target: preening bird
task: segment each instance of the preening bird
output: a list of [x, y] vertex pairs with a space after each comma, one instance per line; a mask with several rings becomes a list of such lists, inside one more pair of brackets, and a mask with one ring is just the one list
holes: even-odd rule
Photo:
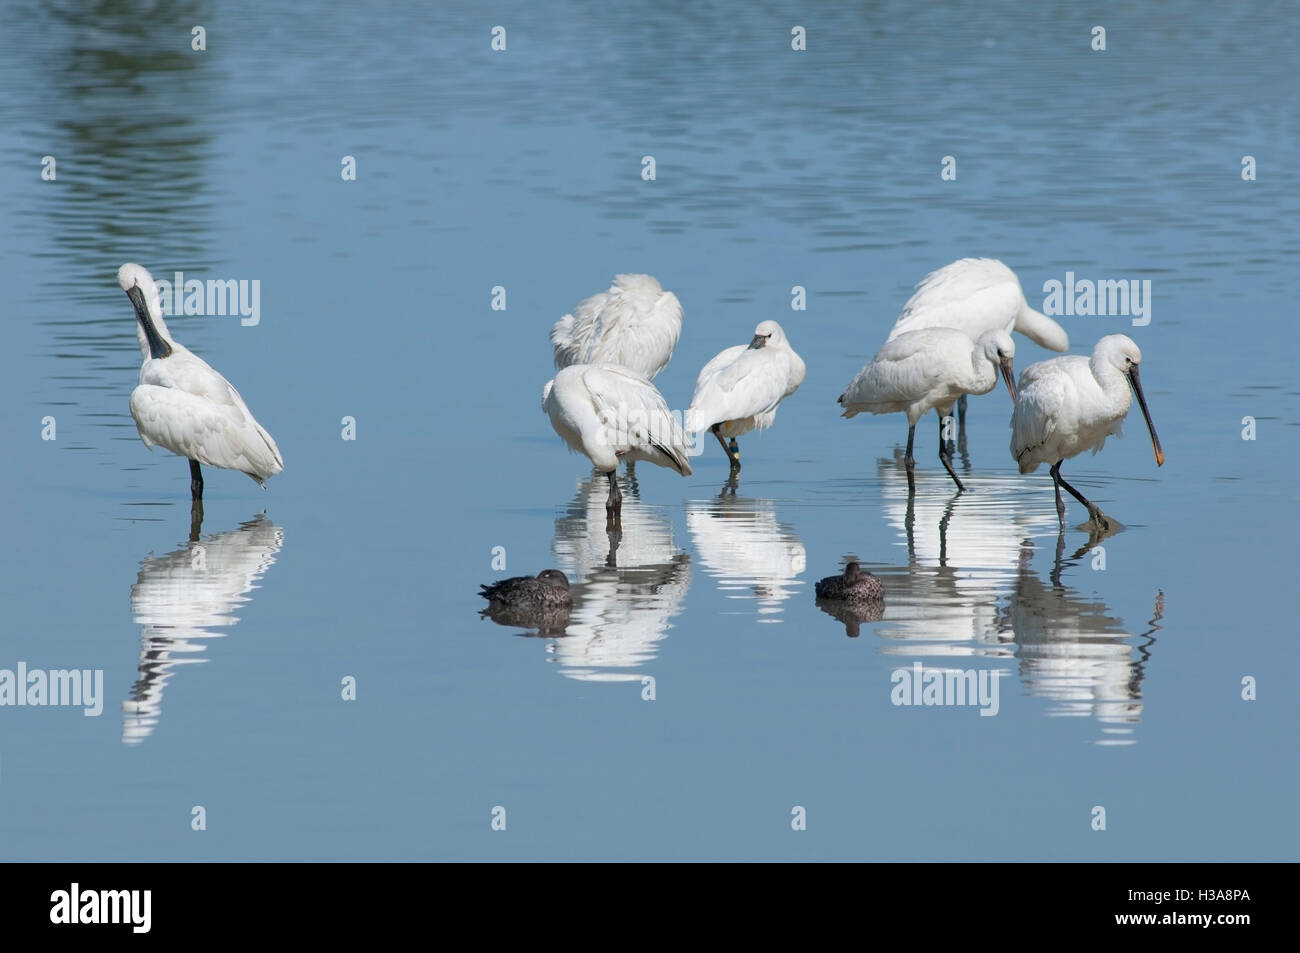
[[1060, 492], [1063, 487], [1088, 509], [1092, 524], [1102, 531], [1110, 529], [1107, 517], [1059, 474], [1062, 462], [1087, 450], [1099, 452], [1108, 436], [1121, 434], [1123, 422], [1135, 393], [1147, 424], [1157, 466], [1162, 466], [1165, 458], [1143, 393], [1138, 369], [1143, 357], [1135, 342], [1123, 334], [1102, 336], [1091, 356], [1071, 355], [1032, 364], [1022, 374], [1011, 423], [1012, 433], [1010, 448], [1022, 474], [1035, 471], [1040, 463], [1049, 463], [1055, 489], [1059, 521], [1064, 525], [1065, 506]]
[[[891, 341], [905, 333], [932, 327], [947, 327], [963, 331], [973, 340], [988, 330], [1018, 331], [1048, 350], [1063, 352], [1069, 349], [1068, 335], [1060, 325], [1028, 304], [1018, 278], [1008, 266], [996, 259], [966, 258], [951, 263], [930, 273], [917, 285], [914, 293], [904, 306], [889, 335]], [[957, 403], [960, 422], [964, 426], [966, 400], [963, 394]]]
[[626, 367], [651, 380], [667, 366], [681, 332], [683, 308], [675, 295], [662, 289], [656, 278], [642, 274], [619, 274], [610, 289], [583, 300], [572, 314], [566, 314], [554, 325], [550, 334], [557, 369], [579, 364], [612, 364]]
[[910, 489], [914, 489], [913, 474], [914, 464], [913, 445], [916, 422], [932, 408], [938, 411], [940, 427], [939, 457], [960, 491], [965, 488], [953, 469], [942, 424], [957, 398], [966, 394], [985, 394], [994, 388], [1000, 371], [1013, 400], [1017, 397], [1013, 374], [1014, 342], [1004, 329], [987, 330], [974, 341], [962, 331], [949, 328], [930, 328], [904, 333], [885, 344], [851, 382], [838, 399], [846, 419], [864, 411], [876, 414], [903, 412], [908, 416], [909, 428], [905, 459]]
[[131, 262], [120, 267], [118, 281], [136, 310], [137, 334], [143, 360], [137, 385], [130, 398], [130, 409], [143, 443], [150, 449], [157, 445], [189, 460], [193, 501], [201, 503], [203, 486], [200, 464], [241, 471], [264, 487], [265, 481], [283, 470], [283, 459], [273, 438], [254, 418], [236, 389], [206, 362], [173, 339], [163, 319], [157, 287], [148, 270]]
[[543, 388], [542, 407], [555, 430], [572, 451], [584, 453], [609, 480], [609, 493], [606, 504], [607, 528], [621, 528], [621, 494], [615, 477], [618, 462], [642, 460], [675, 470], [685, 477], [691, 474], [685, 436], [661, 394], [645, 377], [623, 366], [579, 364], [562, 369]]
[[739, 447], [735, 438], [755, 429], [764, 429], [773, 423], [780, 402], [794, 393], [803, 381], [806, 373], [805, 363], [791, 347], [781, 326], [776, 321], [766, 320], [757, 325], [751, 343], [727, 348], [710, 360], [699, 373], [690, 406], [685, 414], [685, 428], [688, 433], [697, 433], [706, 429], [713, 433], [726, 454], [733, 472], [740, 469]]

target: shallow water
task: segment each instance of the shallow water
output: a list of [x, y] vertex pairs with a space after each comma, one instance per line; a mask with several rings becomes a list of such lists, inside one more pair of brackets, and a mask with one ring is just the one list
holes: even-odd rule
[[[1297, 761], [1295, 545], [1297, 196], [1283, 165], [1297, 148], [1294, 21], [1270, 4], [1107, 13], [1108, 51], [1088, 50], [1092, 15], [1060, 2], [966, 13], [891, 3], [809, 6], [795, 19], [770, 9], [528, 7], [359, 10], [235, 4], [190, 16], [126, 4], [34, 6], [9, 20], [0, 68], [2, 275], [12, 311], [0, 390], [6, 401], [0, 667], [103, 670], [104, 709], [0, 707], [0, 855], [7, 859], [462, 858], [1295, 858]], [[1168, 460], [1157, 470], [1142, 423], [1064, 473], [1126, 527], [1096, 550], [1074, 526], [1059, 535], [1049, 475], [1018, 476], [1009, 456], [1005, 392], [972, 399], [960, 497], [938, 462], [932, 424], [917, 428], [917, 496], [908, 504], [901, 417], [839, 419], [834, 399], [883, 339], [915, 280], [966, 254], [1003, 258], [1038, 306], [1049, 279], [1151, 279], [1151, 324], [1135, 328], [1126, 317], [1061, 317], [1078, 354], [1104, 333], [1129, 333], [1144, 350], [1143, 381]], [[621, 538], [604, 531], [605, 481], [559, 443], [539, 409], [551, 323], [622, 270], [654, 273], [685, 305], [684, 337], [657, 386], [680, 409], [703, 362], [775, 317], [809, 366], [772, 430], [740, 439], [745, 467], [733, 488], [718, 447], [706, 445], [689, 479], [642, 463], [626, 493]], [[114, 278], [128, 259], [165, 275], [260, 280], [260, 318], [177, 316], [172, 333], [230, 377], [283, 450], [287, 468], [263, 491], [240, 475], [209, 470], [202, 540], [190, 544], [185, 463], [140, 444], [126, 406], [140, 364], [131, 311]], [[553, 566], [569, 574], [577, 603], [561, 637], [480, 618], [478, 583]], [[894, 689], [917, 662], [934, 671], [989, 673], [998, 707], [894, 705]], [[883, 618], [842, 619], [816, 606], [811, 585], [853, 556], [885, 582]], [[208, 27], [208, 51], [189, 51], [191, 20]], [[1048, 356], [1018, 337], [1017, 367]], [[793, 23], [808, 27], [808, 51], [789, 50]], [[488, 49], [494, 24], [508, 26], [507, 52]], [[958, 180], [939, 180], [942, 156], [957, 156]], [[357, 157], [357, 181], [340, 180], [341, 156]], [[808, 288], [807, 311], [790, 310], [792, 286]], [[1241, 181], [1245, 154], [1257, 157], [1259, 181]], [[1094, 805], [1107, 808], [1107, 832], [1090, 829]], [[791, 831], [793, 806], [807, 808], [808, 830]], [[1258, 701], [1241, 700], [1244, 677], [1258, 679]], [[507, 808], [507, 831], [490, 829], [493, 807]], [[57, 180], [40, 179], [44, 155], [57, 158]]]

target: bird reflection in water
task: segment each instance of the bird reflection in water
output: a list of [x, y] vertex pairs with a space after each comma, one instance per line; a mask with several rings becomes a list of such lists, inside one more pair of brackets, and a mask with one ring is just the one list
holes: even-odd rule
[[1064, 532], [1059, 534], [1048, 585], [1030, 568], [1035, 549], [1031, 540], [1024, 540], [1020, 565], [1013, 588], [999, 615], [999, 627], [1013, 636], [1022, 681], [1030, 694], [1053, 702], [1049, 715], [1097, 718], [1104, 733], [1098, 744], [1118, 745], [1136, 743], [1132, 735], [1143, 709], [1141, 687], [1164, 612], [1164, 592], [1156, 591], [1152, 616], [1145, 631], [1133, 637], [1102, 601], [1084, 596], [1061, 582], [1062, 571], [1088, 556], [1091, 546], [1083, 547], [1065, 560]]
[[606, 530], [604, 476], [591, 476], [581, 482], [573, 499], [556, 521], [553, 551], [558, 567], [569, 577], [573, 603], [563, 637], [548, 643], [548, 652], [566, 677], [589, 681], [640, 681], [643, 673], [637, 670], [653, 661], [674, 617], [680, 612], [691, 578], [690, 557], [676, 546], [671, 523], [662, 509], [648, 507], [640, 501], [635, 474], [625, 477], [621, 530]]
[[[1066, 537], [1052, 508], [1024, 491], [1014, 478], [985, 477], [978, 494], [960, 495], [923, 488], [910, 498], [905, 475], [893, 461], [881, 460], [880, 473], [886, 520], [899, 532], [907, 551], [906, 567], [863, 563], [880, 578], [887, 593], [885, 615], [875, 630], [884, 639], [883, 654], [930, 658], [976, 657], [1018, 659], [1020, 678], [1028, 694], [1052, 702], [1051, 715], [1093, 716], [1101, 726], [1104, 744], [1128, 744], [1143, 707], [1141, 686], [1163, 614], [1163, 594], [1157, 593], [1151, 621], [1140, 634], [1132, 634], [1104, 602], [1065, 585], [1062, 578], [1114, 530], [1094, 532], [1067, 559]], [[1046, 582], [1032, 568], [1036, 539], [1053, 541], [1056, 553]]]
[[130, 592], [134, 621], [141, 626], [140, 674], [123, 706], [123, 742], [136, 745], [150, 736], [160, 722], [164, 689], [178, 666], [204, 662], [207, 640], [224, 637], [224, 631], [240, 621], [235, 612], [251, 598], [247, 596], [273, 562], [283, 543], [283, 529], [260, 515], [235, 529], [191, 540], [189, 544], [162, 556], [147, 556], [141, 563], [139, 575]]
[[782, 604], [804, 584], [798, 578], [806, 569], [806, 550], [792, 526], [778, 520], [775, 501], [735, 495], [735, 477], [727, 481], [719, 495], [714, 499], [688, 501], [686, 505], [686, 524], [700, 562], [705, 571], [718, 580], [718, 588], [734, 600], [756, 599], [758, 622], [781, 622]]

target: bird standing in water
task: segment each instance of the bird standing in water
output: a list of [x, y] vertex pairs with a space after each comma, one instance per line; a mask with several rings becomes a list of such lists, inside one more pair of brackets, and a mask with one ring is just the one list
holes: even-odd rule
[[909, 423], [905, 460], [910, 491], [914, 491], [914, 466], [913, 447], [915, 427], [919, 419], [931, 409], [938, 409], [940, 430], [939, 457], [960, 492], [965, 489], [952, 466], [943, 425], [958, 397], [968, 393], [986, 394], [996, 386], [999, 370], [1014, 402], [1016, 395], [1013, 373], [1014, 343], [1006, 330], [987, 330], [974, 341], [962, 331], [949, 328], [929, 328], [906, 333], [886, 343], [856, 376], [837, 400], [844, 408], [843, 417], [850, 418], [863, 411], [875, 414], [905, 412]]
[[733, 476], [741, 467], [737, 437], [755, 429], [763, 429], [773, 424], [779, 403], [794, 393], [803, 381], [806, 373], [805, 363], [791, 347], [781, 326], [776, 321], [766, 320], [757, 325], [751, 343], [725, 349], [708, 362], [698, 375], [692, 400], [685, 416], [685, 429], [690, 434], [707, 429], [714, 434], [728, 458]]
[[1049, 463], [1055, 489], [1058, 518], [1064, 527], [1066, 509], [1061, 494], [1062, 486], [1087, 508], [1093, 528], [1107, 533], [1112, 527], [1104, 513], [1064, 479], [1059, 471], [1063, 461], [1090, 449], [1096, 454], [1110, 435], [1119, 436], [1134, 393], [1144, 416], [1158, 467], [1163, 465], [1164, 454], [1150, 414], [1140, 380], [1141, 352], [1131, 338], [1117, 333], [1100, 338], [1091, 356], [1071, 355], [1032, 364], [1022, 374], [1011, 423], [1012, 431], [1010, 450], [1022, 474], [1034, 472], [1041, 463]]
[[236, 389], [207, 363], [172, 338], [162, 316], [157, 286], [148, 271], [139, 265], [126, 263], [119, 270], [119, 283], [136, 309], [137, 333], [143, 360], [137, 385], [130, 398], [130, 409], [141, 439], [150, 450], [157, 445], [189, 460], [192, 498], [196, 503], [202, 500], [203, 482], [200, 464], [241, 471], [264, 487], [266, 480], [283, 470], [283, 459], [273, 438], [254, 418]]

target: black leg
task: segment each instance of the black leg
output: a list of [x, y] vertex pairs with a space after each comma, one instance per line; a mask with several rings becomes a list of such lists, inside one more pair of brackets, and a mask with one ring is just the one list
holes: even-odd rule
[[728, 458], [730, 463], [731, 470], [736, 471], [740, 469], [740, 464], [738, 446], [734, 438], [732, 438], [730, 448], [717, 427], [716, 423], [710, 430], [714, 435]]
[[607, 499], [607, 529], [621, 529], [621, 504], [622, 500], [617, 481], [617, 469], [606, 472], [609, 483], [609, 493]]
[[1109, 523], [1107, 519], [1097, 506], [1088, 500], [1078, 491], [1064, 479], [1060, 472], [1061, 461], [1057, 462], [1050, 470], [1057, 485], [1057, 492], [1058, 514], [1062, 522], [1064, 522], [1064, 507], [1060, 495], [1060, 488], [1063, 487], [1082, 504], [1087, 508], [1092, 522], [1096, 526], [1103, 529], [1109, 529]]
[[957, 403], [958, 429], [958, 448], [964, 455], [966, 452], [966, 425], [967, 395], [962, 394]]
[[945, 417], [942, 411], [937, 411], [939, 414], [939, 457], [945, 468], [955, 483], [960, 493], [964, 491], [964, 487], [954, 470], [952, 466], [951, 456], [944, 438], [944, 423]]
[[909, 499], [915, 492], [915, 484], [914, 473], [915, 463], [913, 451], [915, 428], [915, 424], [909, 424], [909, 431], [904, 460], [908, 480], [909, 490]]
[[1050, 472], [1053, 478], [1058, 519], [1063, 529], [1065, 520], [1065, 506], [1061, 494], [1061, 482], [1058, 469], [1061, 461], [1050, 468]]
[[189, 539], [190, 542], [198, 542], [200, 538], [202, 522], [204, 517], [204, 511], [203, 504], [201, 499], [196, 499], [192, 501], [190, 534]]
[[192, 501], [201, 501], [203, 492], [203, 480], [199, 462], [195, 460], [191, 459], [189, 463], [191, 478]]

